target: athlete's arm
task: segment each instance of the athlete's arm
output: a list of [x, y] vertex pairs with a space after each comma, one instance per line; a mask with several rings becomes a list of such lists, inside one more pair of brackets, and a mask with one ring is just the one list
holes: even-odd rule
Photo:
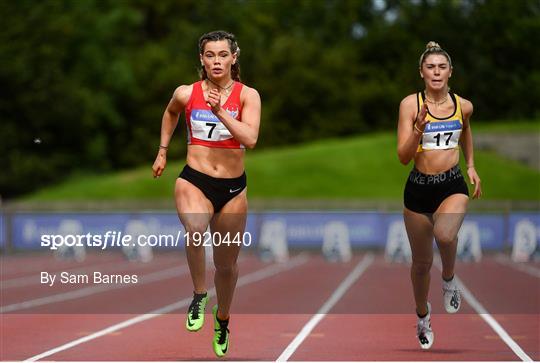
[[172, 97], [167, 106], [162, 117], [160, 144], [158, 154], [152, 167], [153, 174], [154, 178], [161, 176], [166, 166], [166, 156], [168, 147], [173, 133], [177, 125], [180, 114], [184, 109], [190, 97], [192, 89], [192, 86], [188, 86], [182, 85], [175, 90]]
[[473, 142], [472, 133], [470, 125], [470, 119], [473, 112], [473, 106], [471, 102], [462, 98], [461, 99], [461, 106], [463, 114], [463, 129], [460, 141], [466, 163], [469, 180], [474, 187], [473, 198], [478, 198], [482, 195], [481, 186], [481, 181], [475, 169], [474, 160]]
[[221, 96], [217, 90], [211, 89], [208, 95], [208, 102], [214, 113], [226, 127], [235, 139], [246, 147], [251, 149], [255, 147], [258, 137], [260, 123], [261, 107], [261, 100], [257, 91], [251, 87], [244, 86], [241, 93], [242, 113], [241, 121], [234, 119], [226, 110], [221, 107], [220, 100]]
[[413, 94], [406, 97], [402, 100], [400, 104], [398, 126], [398, 145], [397, 149], [399, 161], [406, 166], [414, 157], [416, 153], [422, 133], [426, 125], [427, 105], [424, 103], [417, 116], [416, 113], [417, 103], [416, 99], [417, 95]]

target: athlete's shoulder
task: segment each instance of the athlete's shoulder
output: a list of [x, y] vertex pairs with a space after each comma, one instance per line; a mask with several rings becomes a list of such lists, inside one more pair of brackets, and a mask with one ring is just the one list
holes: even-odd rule
[[191, 96], [193, 89], [193, 84], [189, 85], [181, 85], [176, 88], [173, 94], [173, 98], [178, 102], [179, 102], [184, 105], [187, 104]]
[[473, 112], [473, 107], [474, 109], [472, 102], [460, 96], [459, 97], [462, 112], [465, 118], [469, 118]]
[[411, 94], [402, 99], [402, 100], [400, 103], [400, 107], [414, 107], [416, 110], [417, 102], [417, 93], [413, 93], [415, 94]]
[[250, 87], [244, 84], [243, 83], [242, 93], [241, 91], [241, 96], [244, 100], [248, 99], [253, 100], [259, 100], [260, 102], [260, 96], [258, 92], [255, 88]]

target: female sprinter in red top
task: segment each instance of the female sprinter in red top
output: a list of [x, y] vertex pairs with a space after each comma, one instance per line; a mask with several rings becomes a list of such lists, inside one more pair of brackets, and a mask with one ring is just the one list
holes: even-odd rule
[[449, 91], [448, 82], [452, 72], [451, 57], [436, 42], [429, 42], [419, 61], [420, 74], [425, 84], [425, 90], [405, 97], [400, 104], [398, 130], [398, 155], [401, 162], [406, 165], [414, 159], [414, 167], [409, 176], [404, 190], [404, 220], [412, 252], [411, 276], [418, 318], [417, 335], [422, 349], [429, 349], [433, 343], [434, 337], [430, 322], [431, 307], [427, 300], [430, 281], [430, 270], [433, 258], [432, 242], [434, 237], [439, 248], [442, 261], [443, 294], [445, 308], [448, 313], [457, 313], [461, 303], [460, 293], [454, 277], [454, 268], [457, 245], [457, 236], [467, 208], [469, 192], [459, 167], [459, 145], [463, 150], [469, 180], [474, 186], [473, 199], [481, 196], [480, 179], [475, 169], [473, 154], [473, 144], [470, 123], [473, 107], [471, 102]]
[[153, 177], [159, 177], [165, 169], [167, 149], [181, 112], [185, 112], [188, 136], [187, 163], [176, 182], [175, 197], [179, 218], [187, 233], [186, 242], [186, 253], [194, 288], [194, 297], [187, 314], [186, 327], [189, 331], [198, 331], [203, 326], [205, 307], [208, 301], [205, 273], [205, 252], [201, 240], [209, 225], [213, 238], [213, 257], [216, 270], [214, 280], [218, 304], [213, 308], [214, 330], [213, 348], [217, 356], [223, 356], [227, 353], [229, 344], [229, 312], [238, 275], [237, 259], [242, 243], [228, 243], [236, 238], [236, 242], [244, 236], [247, 208], [246, 185], [246, 175], [244, 171], [244, 160], [245, 148], [253, 148], [256, 144], [259, 130], [261, 107], [260, 97], [256, 90], [240, 83], [239, 48], [234, 35], [223, 31], [215, 31], [203, 35], [199, 40], [199, 53], [201, 65], [201, 80], [191, 85], [182, 85], [176, 89], [163, 115], [159, 151], [153, 166]]

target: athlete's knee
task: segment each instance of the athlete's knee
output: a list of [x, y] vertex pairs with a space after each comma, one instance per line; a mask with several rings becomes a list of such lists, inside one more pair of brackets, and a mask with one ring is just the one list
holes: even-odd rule
[[457, 237], [454, 233], [447, 229], [443, 229], [434, 231], [434, 235], [437, 242], [440, 246], [447, 246], [451, 245], [457, 241]]
[[230, 276], [235, 275], [238, 271], [238, 267], [236, 262], [229, 263], [221, 262], [217, 263], [219, 262], [214, 261], [214, 265], [216, 270], [216, 273], [222, 275], [226, 275]]
[[184, 219], [183, 224], [186, 232], [191, 239], [201, 239], [201, 242], [204, 237], [209, 237], [203, 235], [207, 231], [208, 223], [207, 219], [201, 216], [200, 218], [192, 217], [194, 218]]
[[432, 264], [432, 260], [424, 260], [422, 261], [413, 259], [411, 267], [412, 272], [417, 276], [421, 276], [429, 274]]
[[206, 228], [202, 225], [193, 225], [185, 228], [187, 233], [185, 234], [186, 244], [189, 246], [205, 246], [208, 242], [209, 239], [207, 235], [205, 235]]

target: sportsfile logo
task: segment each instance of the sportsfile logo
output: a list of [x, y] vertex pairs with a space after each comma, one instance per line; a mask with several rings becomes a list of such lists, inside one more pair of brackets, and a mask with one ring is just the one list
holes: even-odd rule
[[110, 247], [124, 247], [137, 246], [144, 247], [148, 246], [153, 247], [177, 247], [185, 238], [184, 232], [180, 231], [175, 235], [171, 234], [141, 234], [136, 236], [118, 231], [108, 231], [103, 234], [94, 234], [90, 233], [84, 234], [47, 234], [41, 235], [40, 242], [41, 246], [49, 248], [51, 250], [56, 250], [63, 247], [96, 247], [104, 250]]
[[251, 245], [252, 239], [250, 232], [232, 234], [228, 232], [223, 234], [219, 232], [190, 233], [179, 231], [176, 235], [170, 234], [141, 234], [136, 236], [119, 231], [108, 231], [103, 234], [45, 234], [41, 236], [40, 241], [42, 247], [46, 247], [52, 250], [56, 250], [67, 247], [96, 247], [104, 250], [108, 248], [123, 247], [176, 247], [183, 244], [190, 245], [217, 246], [234, 244], [247, 246]]

